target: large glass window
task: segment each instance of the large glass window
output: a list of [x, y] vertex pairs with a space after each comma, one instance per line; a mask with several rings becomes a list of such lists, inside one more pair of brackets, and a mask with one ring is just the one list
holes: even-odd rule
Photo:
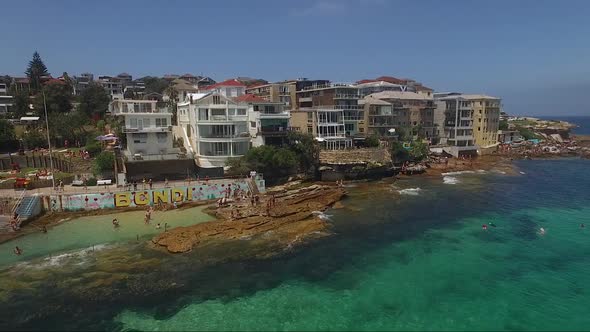
[[132, 134], [133, 142], [136, 144], [140, 144], [147, 143], [147, 133], [134, 133]]

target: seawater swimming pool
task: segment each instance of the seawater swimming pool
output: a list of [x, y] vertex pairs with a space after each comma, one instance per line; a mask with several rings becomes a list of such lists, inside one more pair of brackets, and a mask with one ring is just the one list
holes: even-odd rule
[[[195, 207], [161, 212], [157, 211], [152, 214], [152, 221], [146, 225], [144, 221], [144, 211], [137, 211], [117, 213], [95, 216], [82, 217], [63, 222], [49, 229], [47, 233], [42, 232], [31, 234], [0, 244], [0, 268], [10, 264], [48, 255], [55, 255], [68, 251], [89, 248], [93, 246], [140, 240], [144, 240], [148, 237], [164, 231], [164, 226], [167, 222], [169, 227], [187, 226], [215, 219], [203, 212], [204, 207]], [[19, 257], [12, 252], [16, 245], [24, 251]], [[112, 218], [117, 218], [121, 227], [114, 228], [112, 224]], [[161, 223], [161, 229], [156, 228], [157, 223]]]

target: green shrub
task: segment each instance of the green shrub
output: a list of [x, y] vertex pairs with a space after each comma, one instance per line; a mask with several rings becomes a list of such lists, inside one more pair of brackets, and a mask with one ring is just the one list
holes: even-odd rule
[[378, 137], [374, 135], [371, 136], [366, 138], [365, 141], [365, 146], [370, 147], [379, 147], [380, 145], [380, 141]]
[[89, 186], [96, 186], [97, 184], [97, 179], [93, 177], [90, 178], [86, 180], [86, 185]]
[[90, 141], [85, 147], [86, 151], [87, 150], [91, 156], [95, 156], [101, 152], [102, 151], [102, 147], [99, 141]]
[[99, 174], [105, 171], [113, 170], [114, 168], [114, 155], [112, 152], [108, 152], [104, 151], [106, 152], [102, 152], [95, 158], [93, 166], [93, 170], [95, 174]]
[[47, 137], [45, 136], [40, 132], [35, 130], [31, 130], [23, 135], [22, 139], [24, 144], [28, 149], [32, 149], [42, 147], [47, 147]]

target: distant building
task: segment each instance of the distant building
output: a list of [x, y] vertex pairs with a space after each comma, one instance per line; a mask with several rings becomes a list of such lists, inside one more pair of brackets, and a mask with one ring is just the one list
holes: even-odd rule
[[[177, 94], [177, 100], [180, 101], [184, 101], [190, 93], [191, 94], [199, 92], [197, 86], [184, 79], [180, 78], [176, 78], [178, 79], [174, 79], [171, 83], [171, 86], [176, 90]], [[164, 99], [165, 101], [169, 99], [169, 96], [165, 95], [164, 94]]]
[[73, 76], [72, 81], [73, 94], [75, 95], [79, 95], [92, 83], [94, 79], [94, 75], [91, 73], [83, 73], [79, 76]]
[[498, 142], [501, 143], [506, 144], [510, 144], [516, 142], [520, 142], [524, 139], [520, 132], [516, 130], [499, 130], [498, 133]]
[[123, 117], [125, 125], [123, 130], [127, 139], [127, 146], [124, 153], [128, 161], [157, 160], [168, 160], [181, 158], [179, 148], [173, 148], [172, 117], [172, 113], [168, 112], [164, 109], [157, 109], [156, 105], [157, 101], [145, 100], [113, 100], [109, 105], [109, 110], [112, 116]]
[[31, 92], [31, 88], [30, 79], [27, 77], [14, 77], [12, 83], [16, 92], [24, 92], [29, 93]]
[[282, 82], [271, 83], [251, 86], [245, 89], [247, 94], [252, 94], [271, 102], [283, 103], [289, 108], [293, 107], [293, 102], [296, 98], [296, 92], [297, 86], [296, 81], [284, 81]]
[[137, 81], [132, 81], [126, 84], [123, 90], [123, 94], [125, 99], [131, 99], [130, 97], [134, 97], [132, 99], [144, 99], [145, 89], [145, 84], [144, 82], [140, 80], [135, 80]]
[[98, 77], [98, 82], [107, 92], [110, 96], [111, 100], [120, 99], [124, 99], [123, 95], [124, 85], [122, 80], [117, 77], [113, 77], [104, 75]]
[[8, 94], [8, 85], [5, 83], [0, 83], [0, 115], [4, 116], [11, 111], [12, 106], [13, 108], [14, 102], [14, 97]]

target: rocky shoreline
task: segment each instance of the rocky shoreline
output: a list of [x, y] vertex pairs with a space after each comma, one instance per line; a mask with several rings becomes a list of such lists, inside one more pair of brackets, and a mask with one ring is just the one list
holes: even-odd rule
[[[329, 235], [329, 223], [322, 218], [322, 212], [340, 200], [346, 195], [346, 191], [339, 186], [314, 184], [306, 187], [294, 189], [282, 187], [277, 187], [272, 191], [260, 196], [260, 200], [256, 205], [252, 205], [250, 201], [232, 202], [229, 206], [217, 207], [209, 207], [206, 211], [217, 218], [217, 220], [186, 227], [180, 227], [172, 229], [153, 238], [151, 242], [151, 247], [165, 250], [171, 253], [183, 253], [198, 248], [216, 244], [220, 242], [244, 239], [252, 239], [258, 242], [263, 247], [270, 245], [274, 247], [289, 247], [303, 241], [311, 236], [324, 236]], [[266, 250], [255, 256], [271, 256], [274, 252]], [[275, 203], [269, 209], [268, 205], [274, 196]]]

